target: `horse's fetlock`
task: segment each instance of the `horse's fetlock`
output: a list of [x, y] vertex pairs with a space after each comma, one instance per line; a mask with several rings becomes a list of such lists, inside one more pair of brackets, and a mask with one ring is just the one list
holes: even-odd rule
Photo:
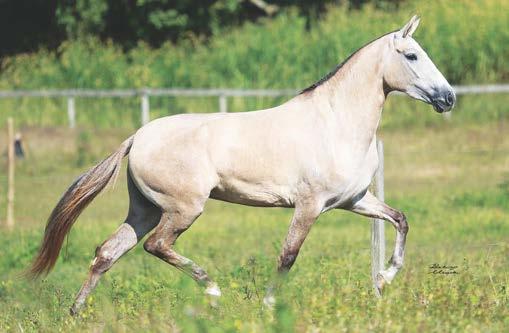
[[279, 260], [279, 264], [278, 271], [283, 272], [290, 270], [296, 260], [298, 253], [299, 252], [288, 252], [280, 256]]
[[398, 230], [404, 234], [407, 234], [409, 230], [409, 227], [406, 216], [405, 215], [403, 212], [398, 212], [398, 216], [397, 216], [396, 220], [398, 224]]
[[403, 258], [401, 257], [396, 257], [392, 256], [390, 260], [390, 264], [394, 267], [398, 269], [402, 268], [403, 266]]
[[92, 260], [91, 270], [98, 273], [102, 273], [108, 270], [111, 265], [113, 261], [113, 257], [109, 255], [99, 252], [99, 254], [95, 257], [93, 261]]
[[406, 235], [407, 234], [409, 230], [409, 226], [407, 222], [406, 224], [406, 220], [405, 223], [400, 224], [399, 229], [401, 232], [402, 233]]

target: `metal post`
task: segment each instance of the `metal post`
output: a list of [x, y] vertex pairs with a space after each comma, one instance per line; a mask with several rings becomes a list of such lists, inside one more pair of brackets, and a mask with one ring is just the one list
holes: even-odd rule
[[228, 112], [227, 107], [227, 99], [225, 95], [220, 95], [219, 98], [219, 110], [221, 113], [225, 113]]
[[142, 96], [141, 97], [141, 119], [142, 125], [143, 125], [147, 124], [150, 120], [150, 112], [149, 107], [150, 109], [149, 102], [149, 97], [147, 93], [148, 92], [143, 92]]
[[75, 114], [75, 98], [73, 97], [68, 97], [67, 104], [67, 108], [69, 127], [71, 128], [75, 128], [76, 123]]
[[[371, 242], [372, 277], [376, 296], [381, 298], [381, 296], [376, 285], [377, 274], [384, 269], [385, 257], [385, 244], [384, 225], [384, 221], [380, 219], [373, 219], [372, 225]], [[384, 201], [384, 155], [383, 142], [380, 140], [377, 141], [377, 149], [379, 162], [379, 166], [375, 175], [375, 194], [379, 200]]]

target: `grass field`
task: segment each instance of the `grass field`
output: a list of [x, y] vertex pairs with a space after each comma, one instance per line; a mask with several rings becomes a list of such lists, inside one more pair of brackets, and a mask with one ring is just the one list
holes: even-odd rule
[[[473, 98], [470, 103], [460, 104], [451, 121], [446, 121], [427, 107], [418, 107], [412, 123], [409, 108], [384, 115], [382, 135], [386, 152], [386, 202], [406, 213], [410, 224], [405, 267], [388, 288], [382, 300], [374, 300], [370, 278], [370, 220], [342, 211], [329, 212], [321, 217], [311, 232], [292, 271], [279, 293], [278, 304], [274, 311], [263, 310], [262, 299], [265, 287], [275, 269], [276, 261], [292, 212], [285, 209], [259, 209], [210, 201], [202, 217], [177, 242], [176, 249], [205, 267], [222, 288], [223, 296], [217, 309], [209, 307], [200, 290], [191, 279], [137, 247], [120, 260], [104, 277], [80, 316], [72, 319], [68, 314], [68, 309], [86, 274], [95, 249], [123, 220], [127, 207], [127, 193], [122, 177], [115, 189], [100, 196], [83, 215], [71, 233], [55, 270], [42, 281], [28, 282], [17, 275], [27, 267], [39, 245], [46, 218], [59, 197], [76, 175], [115, 148], [132, 129], [92, 129], [72, 131], [62, 128], [25, 127], [23, 131], [30, 157], [18, 163], [16, 205], [17, 226], [14, 231], [0, 230], [0, 331], [15, 332], [57, 331], [122, 332], [154, 331], [211, 332], [367, 332], [502, 332], [509, 327], [509, 124], [505, 102], [476, 115], [465, 111], [476, 102]], [[430, 274], [432, 264], [457, 266], [455, 275]], [[393, 228], [386, 226], [388, 252], [393, 246]], [[5, 195], [1, 195], [1, 213], [5, 211]], [[405, 116], [408, 121], [398, 121], [398, 113]], [[0, 180], [5, 185], [4, 172]]]

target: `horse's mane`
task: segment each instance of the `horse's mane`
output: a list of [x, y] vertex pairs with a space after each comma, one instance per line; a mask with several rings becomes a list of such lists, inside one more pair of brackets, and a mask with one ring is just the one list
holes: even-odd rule
[[315, 89], [321, 85], [326, 82], [336, 74], [345, 64], [349, 62], [350, 59], [361, 51], [367, 46], [376, 41], [388, 35], [397, 31], [398, 30], [396, 30], [385, 34], [365, 44], [361, 47], [351, 54], [331, 71], [319, 80], [301, 91], [299, 94], [304, 94], [314, 90]]

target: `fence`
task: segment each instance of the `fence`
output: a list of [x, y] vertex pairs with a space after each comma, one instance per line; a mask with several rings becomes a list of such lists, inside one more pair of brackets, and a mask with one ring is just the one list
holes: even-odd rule
[[[77, 89], [63, 90], [28, 90], [0, 91], [0, 99], [13, 98], [36, 98], [59, 97], [67, 99], [67, 107], [68, 123], [71, 128], [75, 127], [76, 123], [75, 98], [117, 98], [140, 97], [140, 119], [142, 124], [147, 124], [150, 120], [150, 105], [149, 98], [152, 96], [187, 97], [218, 97], [218, 102], [219, 112], [228, 113], [228, 106], [227, 99], [230, 97], [278, 97], [291, 96], [296, 94], [300, 91], [293, 89], [282, 89], [278, 90], [264, 89], [194, 89], [172, 88], [146, 88], [142, 89], [106, 90]], [[458, 86], [454, 87], [457, 95], [478, 94], [505, 93], [509, 93], [509, 84], [500, 84], [498, 85], [480, 85]]]

